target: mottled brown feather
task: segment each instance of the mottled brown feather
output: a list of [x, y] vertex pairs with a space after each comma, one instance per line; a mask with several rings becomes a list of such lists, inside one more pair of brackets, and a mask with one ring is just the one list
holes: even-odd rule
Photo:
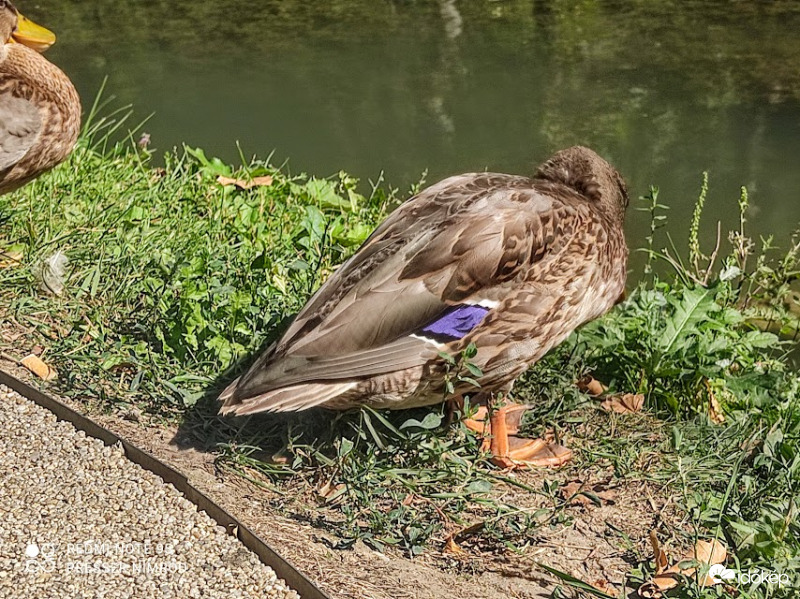
[[[224, 412], [301, 409], [317, 404], [323, 384], [326, 407], [343, 408], [361, 404], [399, 408], [442, 401], [444, 365], [438, 351], [454, 353], [475, 342], [479, 352], [474, 361], [485, 372], [479, 382], [486, 391], [506, 385], [578, 326], [608, 310], [624, 288], [627, 253], [621, 226], [628, 197], [620, 175], [598, 156], [586, 148], [572, 148], [558, 154], [541, 167], [534, 178], [490, 173], [464, 174], [444, 180], [407, 201], [381, 224], [357, 253], [328, 280], [302, 310], [281, 340], [221, 394]], [[416, 333], [453, 304], [480, 303], [492, 307], [482, 322], [462, 339], [439, 345]]]

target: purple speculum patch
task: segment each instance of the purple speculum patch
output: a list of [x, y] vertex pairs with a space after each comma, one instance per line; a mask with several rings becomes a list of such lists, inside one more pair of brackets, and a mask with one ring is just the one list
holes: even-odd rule
[[450, 308], [435, 320], [421, 329], [421, 334], [440, 342], [447, 342], [463, 338], [481, 322], [489, 311], [489, 308], [477, 305], [459, 305]]

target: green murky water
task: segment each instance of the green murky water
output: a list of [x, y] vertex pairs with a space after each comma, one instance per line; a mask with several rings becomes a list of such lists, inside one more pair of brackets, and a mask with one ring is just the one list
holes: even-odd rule
[[[734, 224], [739, 185], [747, 185], [752, 199], [751, 223], [756, 233], [775, 233], [784, 243], [800, 218], [800, 3], [791, 1], [648, 0], [626, 1], [441, 0], [218, 1], [188, 0], [41, 0], [33, 6], [19, 1], [22, 10], [59, 33], [59, 42], [47, 55], [72, 76], [87, 105], [105, 77], [120, 102], [133, 104], [139, 117], [155, 112], [145, 128], [160, 151], [185, 142], [232, 161], [238, 159], [237, 140], [246, 156], [274, 154], [274, 162], [288, 159], [290, 170], [329, 174], [343, 168], [365, 179], [375, 179], [384, 170], [387, 182], [404, 189], [428, 170], [428, 183], [457, 172], [486, 169], [522, 173], [556, 149], [577, 143], [590, 145], [611, 160], [627, 178], [633, 196], [644, 194], [651, 183], [661, 187], [661, 199], [672, 206], [670, 230], [681, 241], [704, 170], [711, 172], [707, 231], [710, 238], [717, 217], [726, 225]], [[645, 215], [632, 212], [628, 232], [631, 246], [641, 244], [648, 224]]]

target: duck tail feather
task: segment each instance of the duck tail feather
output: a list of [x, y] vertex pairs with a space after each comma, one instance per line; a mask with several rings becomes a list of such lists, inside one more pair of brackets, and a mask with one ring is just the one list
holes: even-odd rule
[[344, 382], [338, 383], [333, 382], [329, 383], [315, 383], [295, 385], [267, 392], [244, 400], [232, 399], [232, 394], [227, 398], [220, 411], [223, 414], [247, 415], [265, 411], [274, 412], [302, 411], [328, 402], [344, 394], [356, 386], [357, 382]]
[[238, 403], [238, 401], [231, 401], [237, 389], [241, 379], [241, 377], [238, 377], [230, 383], [218, 396], [218, 401], [223, 402], [223, 409], [228, 406], [232, 403]]

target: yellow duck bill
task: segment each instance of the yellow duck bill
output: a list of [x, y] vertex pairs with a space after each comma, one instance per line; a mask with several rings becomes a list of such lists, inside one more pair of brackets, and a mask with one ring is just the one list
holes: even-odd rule
[[56, 37], [54, 33], [28, 19], [21, 14], [17, 13], [18, 19], [16, 28], [12, 33], [12, 40], [31, 48], [40, 53], [45, 51], [56, 42]]

